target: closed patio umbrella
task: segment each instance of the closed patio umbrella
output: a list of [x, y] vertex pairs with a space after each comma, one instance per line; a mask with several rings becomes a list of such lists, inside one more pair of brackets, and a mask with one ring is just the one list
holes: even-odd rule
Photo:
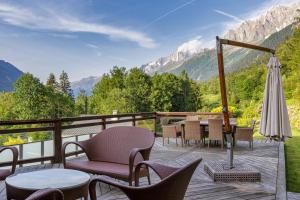
[[269, 61], [268, 66], [268, 71], [264, 93], [264, 97], [261, 116], [260, 127], [260, 133], [266, 137], [277, 138], [284, 140], [288, 137], [292, 136], [291, 130], [287, 108], [283, 89], [280, 71], [281, 65], [276, 56], [272, 56]]

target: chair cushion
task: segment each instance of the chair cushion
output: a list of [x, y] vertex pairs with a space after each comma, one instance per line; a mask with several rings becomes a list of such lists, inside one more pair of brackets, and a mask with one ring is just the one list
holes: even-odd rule
[[74, 169], [87, 172], [88, 173], [103, 175], [105, 175], [113, 177], [118, 177], [124, 179], [128, 179], [129, 175], [129, 166], [124, 164], [112, 163], [108, 162], [90, 161], [84, 161], [75, 160], [71, 161], [67, 161], [65, 167], [70, 169]]
[[1, 169], [0, 172], [0, 180], [5, 180], [7, 176], [8, 177], [11, 173], [11, 171], [7, 169]]

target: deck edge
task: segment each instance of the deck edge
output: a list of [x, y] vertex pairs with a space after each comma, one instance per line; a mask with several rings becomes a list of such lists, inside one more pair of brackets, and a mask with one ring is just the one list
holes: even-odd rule
[[286, 182], [286, 177], [285, 160], [285, 155], [284, 142], [280, 142], [279, 144], [278, 155], [278, 163], [277, 172], [276, 189], [276, 200], [285, 200], [287, 199]]

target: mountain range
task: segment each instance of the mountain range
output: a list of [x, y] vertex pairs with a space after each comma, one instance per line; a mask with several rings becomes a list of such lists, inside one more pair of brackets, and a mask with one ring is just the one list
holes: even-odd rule
[[[185, 70], [191, 78], [200, 81], [206, 80], [217, 74], [217, 65], [216, 52], [215, 48], [204, 48], [205, 44], [200, 37], [198, 37], [179, 46], [174, 52], [167, 56], [158, 59], [142, 66], [141, 67], [145, 72], [151, 75], [155, 73], [161, 73], [166, 72], [178, 74], [182, 71]], [[290, 7], [286, 6], [275, 6], [262, 15], [254, 19], [245, 21], [234, 28], [227, 31], [222, 38], [266, 46], [274, 48], [288, 36], [291, 34], [291, 24], [293, 23], [296, 12], [296, 8], [300, 8], [300, 4], [296, 4]], [[231, 71], [241, 67], [245, 67], [258, 56], [261, 52], [255, 52], [250, 50], [237, 48], [226, 48], [224, 57], [226, 70]]]
[[0, 60], [0, 92], [5, 92], [14, 90], [13, 89], [13, 84], [17, 79], [17, 78], [23, 74], [23, 72], [13, 65], [3, 60]]
[[78, 95], [82, 89], [85, 90], [85, 91], [88, 96], [91, 95], [92, 91], [92, 89], [96, 83], [98, 83], [101, 78], [102, 77], [91, 76], [90, 77], [84, 78], [78, 81], [75, 81], [71, 83], [71, 87], [73, 91], [73, 93], [75, 97], [78, 96]]

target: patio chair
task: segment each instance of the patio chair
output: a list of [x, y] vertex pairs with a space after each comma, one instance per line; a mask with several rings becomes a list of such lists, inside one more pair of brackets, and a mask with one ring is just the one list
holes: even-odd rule
[[198, 120], [194, 120], [190, 121], [186, 121], [185, 124], [185, 131], [184, 138], [185, 142], [191, 140], [200, 141], [204, 139], [204, 133], [201, 128], [200, 125], [200, 121]]
[[[65, 142], [62, 148], [63, 163], [65, 168], [79, 170], [92, 174], [105, 175], [118, 179], [124, 180], [129, 182], [130, 186], [132, 183], [134, 172], [134, 166], [141, 161], [149, 160], [150, 153], [155, 139], [154, 134], [147, 129], [125, 126], [119, 126], [106, 129], [104, 130], [90, 139], [78, 142]], [[70, 160], [66, 161], [65, 156], [66, 147], [70, 144], [75, 144], [82, 148], [89, 160]], [[141, 175], [142, 176], [147, 176], [150, 185], [150, 177], [147, 169], [143, 169]]]
[[196, 115], [187, 115], [186, 118], [187, 121], [198, 120], [199, 120], [198, 116]]
[[188, 185], [193, 174], [198, 165], [202, 159], [199, 159], [181, 168], [177, 168], [163, 165], [157, 163], [149, 162], [143, 162], [139, 163], [136, 167], [136, 186], [138, 186], [138, 179], [140, 170], [143, 166], [151, 168], [161, 179], [161, 181], [155, 184], [149, 186], [137, 187], [131, 187], [123, 185], [101, 177], [98, 177], [92, 180], [89, 187], [91, 200], [96, 200], [96, 187], [97, 182], [102, 182], [116, 187], [123, 191], [127, 196], [131, 200], [182, 200], [186, 192]]
[[252, 151], [253, 149], [253, 137], [254, 129], [256, 121], [255, 120], [251, 120], [250, 127], [238, 127], [236, 128], [235, 137], [235, 141], [248, 141], [249, 143], [249, 147]]
[[176, 140], [176, 145], [178, 146], [177, 138], [180, 137], [181, 139], [181, 143], [183, 147], [183, 143], [182, 134], [180, 130], [178, 130], [178, 126], [174, 125], [164, 125], [162, 126], [163, 134], [163, 147], [164, 145], [164, 141], [166, 137], [168, 140], [168, 145], [169, 143], [169, 138], [175, 138]]
[[18, 157], [18, 151], [16, 147], [12, 147], [6, 146], [4, 147], [0, 147], [0, 153], [1, 153], [6, 150], [10, 150], [12, 153], [13, 157], [12, 162], [12, 166], [11, 170], [7, 169], [0, 169], [0, 181], [2, 181], [6, 179], [9, 175], [14, 174], [16, 168]]
[[56, 189], [52, 189], [48, 188], [50, 189], [42, 189], [35, 192], [25, 199], [26, 200], [63, 200], [64, 198], [63, 194], [60, 190]]
[[209, 128], [208, 137], [208, 148], [209, 148], [211, 140], [218, 141], [222, 142], [221, 143], [221, 147], [223, 150], [224, 146], [224, 142], [223, 125], [223, 119], [208, 119], [208, 130]]

